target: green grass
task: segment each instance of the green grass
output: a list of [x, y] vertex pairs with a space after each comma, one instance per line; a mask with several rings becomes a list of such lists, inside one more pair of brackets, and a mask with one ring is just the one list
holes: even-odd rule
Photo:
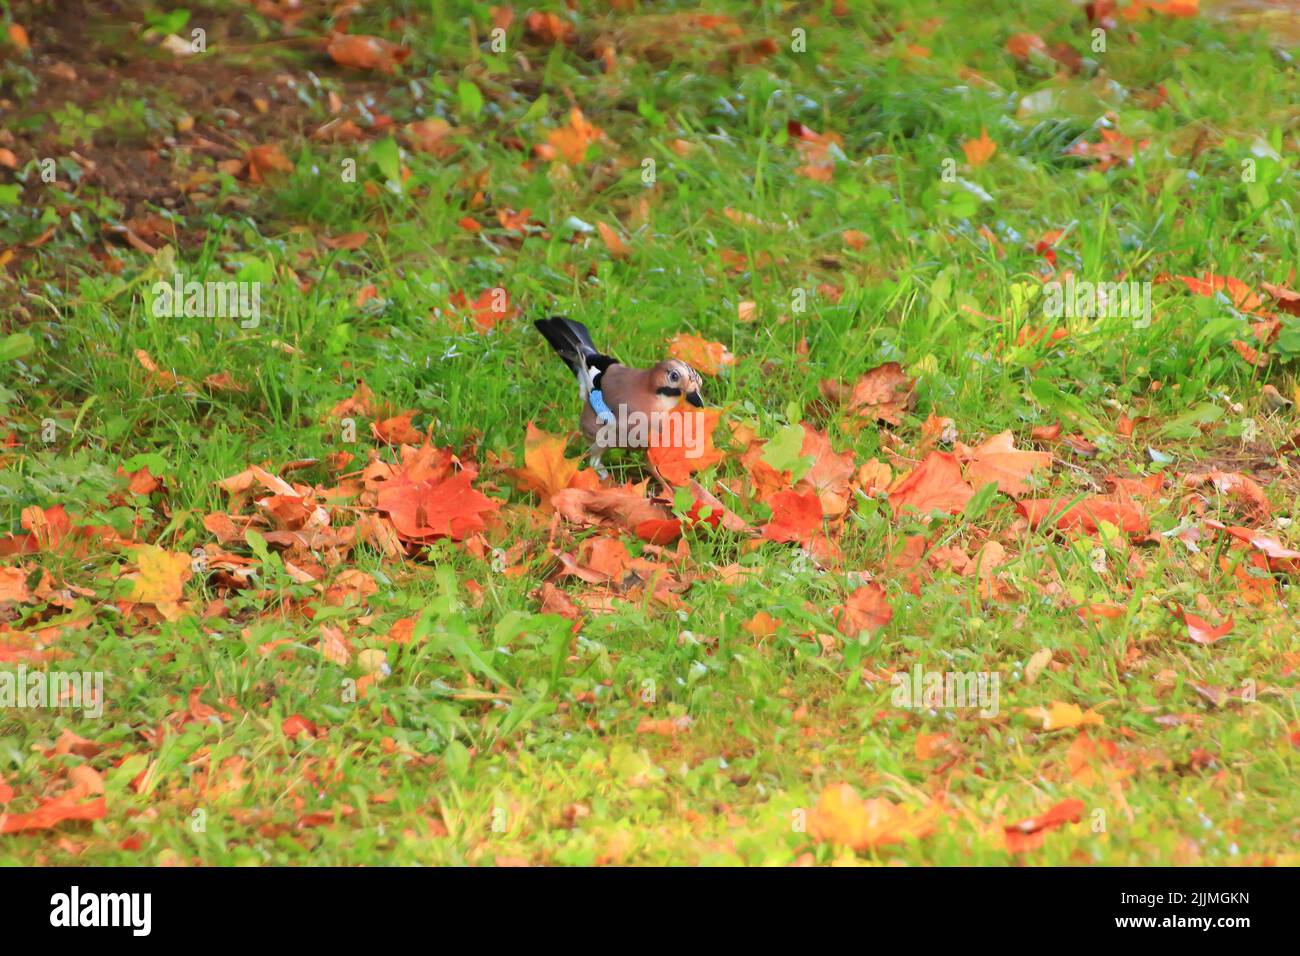
[[[1181, 477], [1216, 466], [1255, 475], [1281, 519], [1298, 515], [1294, 406], [1274, 411], [1260, 387], [1297, 399], [1295, 361], [1253, 370], [1232, 349], [1254, 319], [1176, 282], [1155, 284], [1150, 326], [1122, 317], [1071, 321], [1067, 338], [1026, 341], [1021, 333], [1055, 325], [1023, 293], [1048, 266], [1034, 243], [1058, 229], [1057, 268], [1097, 282], [1214, 273], [1286, 285], [1300, 256], [1295, 168], [1297, 72], [1276, 52], [1288, 42], [1209, 16], [1121, 24], [1095, 54], [1082, 11], [1064, 3], [864, 3], [837, 19], [828, 5], [718, 2], [706, 12], [734, 16], [741, 36], [655, 26], [685, 3], [629, 15], [581, 2], [571, 48], [526, 38], [521, 7], [502, 55], [489, 52], [487, 5], [448, 2], [371, 4], [349, 29], [407, 43], [414, 52], [393, 78], [341, 69], [304, 44], [258, 45], [281, 34], [242, 5], [193, 4], [192, 24], [213, 22], [204, 65], [291, 73], [298, 88], [268, 83], [269, 114], [237, 99], [242, 127], [213, 104], [129, 77], [93, 110], [99, 149], [162, 147], [158, 178], [210, 174], [169, 212], [183, 239], [158, 257], [116, 244], [117, 275], [88, 254], [105, 247], [102, 229], [149, 211], [109, 185], [47, 187], [29, 164], [21, 203], [0, 207], [14, 332], [33, 336], [33, 350], [0, 366], [2, 528], [19, 532], [22, 509], [63, 505], [82, 522], [182, 554], [215, 541], [202, 519], [229, 506], [218, 481], [248, 468], [348, 452], [392, 459], [361, 420], [352, 444], [329, 413], [358, 383], [483, 469], [477, 486], [504, 504], [486, 539], [509, 553], [509, 572], [446, 540], [403, 562], [359, 546], [315, 583], [297, 583], [279, 554], [255, 555], [256, 586], [236, 591], [203, 574], [185, 584], [186, 610], [162, 622], [122, 607], [131, 553], [101, 544], [3, 559], [87, 591], [55, 603], [0, 604], [0, 627], [25, 632], [70, 614], [90, 621], [57, 637], [58, 669], [104, 671], [108, 707], [99, 721], [65, 710], [0, 710], [0, 779], [15, 789], [15, 814], [64, 789], [68, 768], [89, 763], [107, 783], [105, 818], [0, 838], [3, 863], [190, 864], [774, 864], [854, 858], [793, 824], [836, 781], [910, 807], [943, 806], [934, 833], [856, 854], [865, 863], [996, 865], [1297, 863], [1295, 578], [1278, 575], [1275, 599], [1250, 605], [1218, 559], [1242, 557], [1212, 537], [1194, 554], [1170, 536], [1192, 503]], [[1150, 509], [1154, 543], [1113, 533], [1075, 538], [1027, 530], [1006, 501], [929, 526], [858, 494], [837, 538], [843, 558], [820, 568], [788, 547], [714, 531], [690, 536], [679, 610], [632, 592], [581, 624], [539, 612], [538, 588], [555, 570], [542, 503], [510, 482], [529, 422], [558, 435], [576, 429], [573, 383], [527, 319], [560, 313], [587, 323], [597, 343], [633, 365], [656, 362], [679, 331], [725, 343], [738, 363], [706, 384], [706, 399], [765, 438], [821, 414], [819, 384], [899, 360], [918, 381], [918, 407], [890, 431], [833, 414], [822, 422], [836, 450], [907, 466], [928, 415], [951, 418], [967, 444], [1009, 428], [1029, 448], [1031, 428], [1059, 421], [1101, 449], [1087, 460], [1060, 446], [1043, 494], [1084, 495], [1102, 476], [1167, 472], [1173, 484]], [[449, 158], [402, 150], [409, 178], [387, 189], [385, 129], [352, 146], [306, 136], [328, 120], [330, 89], [365, 129], [357, 101], [401, 125], [435, 116], [462, 128]], [[149, 288], [175, 270], [190, 280], [246, 278], [265, 282], [260, 327], [220, 318], [154, 318]], [[895, 707], [888, 673], [923, 669], [1000, 674], [999, 716]], [[939, 570], [913, 579], [890, 561], [914, 534], [973, 553], [988, 539], [1006, 545], [1005, 594], [985, 601], [974, 578]], [[259, 187], [217, 170], [214, 156], [156, 132], [187, 114], [242, 148], [278, 141], [294, 169]], [[1119, 749], [1094, 780], [1072, 778], [1065, 757], [1080, 731], [1045, 731], [1023, 711], [1058, 700], [1099, 711], [1106, 723], [1087, 732]], [[833, 613], [864, 571], [884, 584], [894, 619], [862, 643], [837, 635]], [[355, 650], [382, 649], [393, 672], [356, 701], [350, 692], [363, 668], [326, 661], [317, 647], [322, 624], [342, 628]], [[531, 155], [576, 105], [607, 134], [575, 168]], [[1006, 852], [1001, 827], [1079, 798], [1085, 815], [1022, 856]], [[1062, 154], [1109, 115], [1122, 134], [1151, 144], [1109, 171]], [[521, 315], [484, 334], [448, 315], [448, 297], [504, 286]], [[1055, 76], [1049, 60], [1018, 64], [1003, 45], [1021, 31], [1068, 43], [1088, 59], [1082, 74]], [[831, 182], [803, 177], [789, 121], [843, 137]], [[1220, 643], [1193, 645], [1167, 609], [1203, 598], [1237, 622]], [[163, 387], [136, 361], [136, 349], [192, 384], [224, 371], [246, 392]], [[76, 125], [55, 107], [23, 118], [24, 136], [67, 142]], [[379, 585], [360, 602], [328, 605], [324, 587], [355, 567]], [[149, 496], [128, 495], [118, 469], [148, 466], [166, 485]], [[197, 691], [224, 719], [191, 721], [155, 740]], [[986, 129], [999, 148], [988, 164], [969, 169], [960, 145]], [[756, 63], [732, 62], [724, 49], [771, 36], [780, 50]], [[99, 745], [95, 755], [44, 756], [67, 728]], [[530, 210], [537, 227], [523, 240], [499, 227], [496, 209]], [[1212, 706], [1191, 685], [1234, 689], [1252, 684], [1256, 700]], [[328, 729], [319, 739], [285, 737], [281, 724], [296, 713]], [[690, 729], [671, 737], [637, 732], [642, 721], [690, 717]], [[632, 254], [615, 260], [589, 224], [618, 227]], [[284, 477], [328, 489], [339, 480], [323, 463]], [[1244, 525], [1229, 500], [1209, 492], [1204, 516]], [[734, 491], [746, 475], [734, 453], [710, 477]], [[917, 736], [943, 733], [954, 750], [920, 759]], [[1117, 603], [1125, 615], [1085, 623], [1074, 607]], [[421, 618], [410, 644], [384, 641], [395, 621]], [[366, 231], [361, 249], [331, 251], [322, 238]], [[764, 639], [741, 628], [760, 610], [780, 622]], [[761, 525], [766, 506], [723, 494], [727, 504]], [[618, 480], [647, 476], [637, 455], [616, 458]], [[561, 527], [556, 544], [571, 554], [591, 532]], [[1054, 663], [1031, 684], [1023, 669], [1045, 647]], [[612, 39], [619, 66], [604, 73], [594, 43]], [[1241, 180], [1242, 161], [1254, 157], [1263, 193]], [[1142, 420], [1133, 439], [1116, 433], [1119, 412]], [[739, 562], [753, 573], [729, 584], [717, 570]], [[756, 302], [759, 322], [737, 322], [739, 302]], [[457, 89], [468, 80], [482, 93], [481, 113]], [[808, 52], [789, 51], [794, 28], [807, 30]], [[553, 582], [576, 596], [591, 588], [569, 577]], [[1285, 521], [1267, 532], [1300, 547]], [[20, 247], [56, 220], [54, 239]]]

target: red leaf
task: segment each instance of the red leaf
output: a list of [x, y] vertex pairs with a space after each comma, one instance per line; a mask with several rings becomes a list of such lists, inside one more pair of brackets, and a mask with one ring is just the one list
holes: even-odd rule
[[1068, 799], [1053, 806], [1046, 813], [1003, 827], [1008, 851], [1018, 853], [1040, 846], [1046, 833], [1068, 822], [1077, 822], [1081, 817], [1084, 807], [1083, 801], [1078, 799]]
[[822, 509], [819, 495], [814, 491], [801, 494], [792, 490], [784, 490], [772, 496], [769, 502], [772, 508], [772, 519], [761, 529], [762, 537], [775, 542], [808, 542], [821, 527]]
[[319, 728], [314, 722], [296, 713], [285, 718], [282, 724], [282, 732], [286, 737], [295, 738], [303, 734], [313, 737], [319, 736]]
[[1183, 608], [1175, 606], [1173, 610], [1175, 616], [1185, 624], [1190, 639], [1194, 642], [1201, 644], [1212, 644], [1233, 630], [1235, 622], [1230, 615], [1223, 624], [1216, 627], [1203, 618], [1190, 612]]
[[681, 522], [677, 519], [650, 519], [639, 522], [635, 527], [634, 532], [639, 539], [655, 545], [666, 545], [676, 540], [681, 535]]

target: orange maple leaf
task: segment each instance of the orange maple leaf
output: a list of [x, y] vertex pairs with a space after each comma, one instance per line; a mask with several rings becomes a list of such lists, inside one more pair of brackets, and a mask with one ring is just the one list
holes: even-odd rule
[[835, 151], [843, 142], [843, 137], [836, 133], [818, 133], [805, 125], [794, 120], [789, 120], [787, 124], [788, 135], [794, 140], [795, 146], [805, 163], [796, 168], [795, 173], [817, 181], [828, 182], [833, 178], [835, 163]]
[[461, 127], [453, 127], [446, 120], [435, 117], [409, 123], [405, 128], [406, 137], [412, 149], [432, 155], [436, 158], [445, 159], [451, 157], [458, 151], [459, 147], [456, 143], [449, 141], [451, 137], [467, 133], [468, 129]]
[[1018, 60], [1027, 60], [1032, 52], [1036, 51], [1047, 54], [1047, 44], [1040, 35], [1029, 33], [1020, 33], [1010, 37], [1005, 45], [1005, 50]]
[[699, 336], [686, 333], [678, 333], [669, 344], [668, 355], [686, 363], [702, 374], [712, 376], [718, 375], [723, 367], [734, 365], [736, 359], [723, 343], [707, 340]]
[[[721, 417], [721, 409], [679, 408], [668, 413], [662, 424], [657, 443], [648, 449], [647, 457], [662, 479], [672, 485], [682, 485], [688, 482], [692, 473], [705, 469], [721, 461], [724, 456], [713, 444], [713, 433]], [[701, 447], [695, 450], [682, 438], [691, 434], [703, 434]], [[695, 416], [694, 422], [688, 422], [684, 416]]]
[[956, 455], [966, 463], [966, 477], [973, 487], [978, 488], [993, 481], [1003, 493], [1014, 496], [1030, 491], [1024, 480], [1033, 470], [1050, 466], [1053, 457], [1050, 453], [1020, 450], [1015, 449], [1012, 433], [1008, 430], [992, 437], [972, 448], [959, 443], [956, 447]]
[[625, 544], [620, 539], [612, 537], [599, 537], [590, 540], [587, 550], [586, 567], [616, 582], [621, 581], [625, 576], [631, 556]]
[[528, 14], [525, 22], [527, 33], [535, 39], [548, 44], [567, 43], [572, 41], [574, 32], [573, 23], [553, 13], [535, 11]]
[[[1246, 283], [1236, 277], [1206, 273], [1200, 278], [1179, 275], [1172, 277], [1182, 282], [1194, 294], [1208, 297], [1222, 291], [1239, 311], [1249, 312], [1272, 318], [1272, 313], [1265, 310], [1261, 299]], [[1157, 276], [1157, 282], [1168, 281], [1168, 275]]]
[[901, 424], [903, 413], [911, 409], [915, 404], [914, 380], [908, 377], [898, 362], [889, 362], [868, 371], [851, 388], [835, 380], [823, 380], [820, 384], [822, 392], [829, 400], [847, 404], [849, 410], [865, 417], [895, 425]]
[[577, 165], [584, 161], [588, 149], [593, 143], [606, 138], [603, 130], [586, 120], [581, 110], [575, 106], [570, 113], [567, 125], [559, 127], [548, 134], [548, 142], [535, 148], [538, 155], [547, 160], [561, 159], [570, 165]]
[[750, 619], [741, 625], [742, 629], [756, 638], [761, 639], [775, 634], [779, 628], [779, 621], [768, 612], [760, 610]]
[[975, 490], [962, 479], [960, 464], [953, 454], [934, 450], [914, 469], [896, 481], [888, 496], [891, 507], [896, 516], [909, 507], [926, 514], [936, 510], [951, 514], [962, 512]]
[[455, 291], [449, 296], [448, 303], [451, 310], [455, 313], [467, 313], [479, 331], [484, 332], [488, 331], [500, 323], [511, 319], [518, 315], [518, 309], [511, 301], [508, 291], [501, 286], [485, 289], [473, 302], [469, 301], [463, 291]]
[[597, 228], [602, 240], [613, 258], [618, 259], [625, 259], [629, 257], [631, 250], [615, 229], [602, 221], [597, 221]]
[[531, 208], [526, 208], [517, 212], [510, 207], [497, 209], [497, 218], [503, 229], [510, 232], [526, 233], [531, 217]]
[[870, 582], [851, 593], [843, 605], [834, 609], [833, 613], [837, 629], [846, 636], [855, 637], [866, 631], [874, 631], [885, 625], [892, 619], [893, 611], [885, 598], [884, 588], [876, 582]]
[[168, 371], [160, 369], [144, 349], [136, 349], [134, 354], [138, 362], [150, 375], [152, 381], [164, 388], [170, 389], [185, 383], [185, 380]]
[[1116, 778], [1121, 779], [1131, 775], [1133, 769], [1110, 763], [1118, 755], [1118, 748], [1113, 742], [1106, 740], [1094, 740], [1085, 733], [1079, 733], [1066, 754], [1066, 767], [1073, 780], [1085, 786], [1092, 786], [1098, 777], [1097, 766], [1101, 766], [1112, 772]]
[[1067, 151], [1067, 155], [1072, 155], [1096, 159], [1098, 171], [1105, 171], [1122, 162], [1131, 163], [1136, 152], [1144, 149], [1150, 145], [1150, 139], [1136, 141], [1114, 130], [1100, 128], [1101, 139], [1098, 143], [1078, 142]]
[[327, 54], [338, 64], [357, 69], [373, 69], [386, 74], [392, 74], [396, 66], [410, 56], [411, 49], [377, 37], [336, 33], [331, 36], [326, 49]]
[[669, 718], [654, 719], [646, 717], [641, 720], [636, 729], [637, 734], [654, 734], [668, 737], [672, 737], [689, 731], [691, 724], [689, 716], [675, 719]]
[[593, 489], [569, 487], [554, 493], [551, 498], [551, 504], [563, 520], [581, 526], [615, 527], [632, 532], [642, 537], [653, 534], [659, 544], [673, 540], [680, 535], [681, 525], [670, 509], [645, 496], [644, 487], [628, 485], [618, 488], [599, 488]]
[[371, 432], [377, 440], [385, 444], [412, 444], [420, 442], [424, 439], [424, 435], [413, 426], [412, 419], [418, 412], [413, 410], [376, 422], [371, 422]]
[[1209, 472], [1185, 476], [1184, 485], [1195, 489], [1209, 483], [1220, 493], [1236, 504], [1247, 517], [1259, 522], [1266, 522], [1272, 516], [1272, 507], [1262, 487], [1251, 478], [1238, 472], [1225, 472], [1213, 467]]
[[0, 540], [0, 556], [57, 549], [72, 530], [72, 519], [61, 504], [47, 509], [35, 504], [22, 510], [20, 519], [22, 528], [30, 533], [23, 536], [11, 534]]
[[79, 821], [103, 819], [106, 815], [106, 801], [104, 796], [84, 803], [78, 796], [64, 795], [44, 800], [37, 809], [29, 813], [0, 814], [0, 833], [18, 833], [27, 831], [49, 829], [65, 821]]
[[1278, 308], [1293, 315], [1300, 315], [1300, 294], [1284, 286], [1263, 282], [1261, 287], [1277, 301]]
[[986, 129], [982, 128], [980, 137], [963, 143], [962, 148], [968, 162], [973, 167], [978, 167], [988, 161], [997, 151], [997, 144], [989, 138]]
[[818, 495], [824, 514], [830, 517], [837, 517], [848, 511], [850, 490], [849, 483], [855, 472], [855, 464], [852, 452], [836, 453], [827, 435], [803, 422], [804, 436], [800, 452], [801, 457], [813, 459], [813, 465], [794, 488], [799, 491], [812, 490]]
[[356, 415], [367, 417], [382, 415], [387, 413], [387, 407], [379, 404], [371, 389], [363, 381], [359, 381], [352, 396], [342, 400], [334, 405], [329, 413], [331, 417], [340, 418], [350, 417]]
[[377, 494], [377, 509], [388, 514], [398, 535], [404, 540], [421, 543], [444, 537], [459, 541], [486, 528], [485, 516], [495, 513], [501, 503], [488, 498], [472, 487], [470, 475], [463, 471], [440, 481], [384, 481]]
[[27, 584], [27, 579], [32, 570], [30, 566], [21, 567], [0, 567], [0, 604], [6, 602], [25, 603], [31, 600], [32, 596]]
[[1197, 16], [1199, 12], [1199, 0], [1142, 0], [1135, 0], [1125, 7], [1119, 8], [1118, 12], [1123, 19], [1130, 21], [1144, 20], [1152, 12], [1169, 17], [1187, 18]]
[[1142, 507], [1135, 502], [1118, 497], [1092, 496], [1075, 503], [1071, 498], [1023, 499], [1016, 503], [1016, 510], [1029, 520], [1032, 527], [1037, 528], [1046, 523], [1059, 530], [1081, 529], [1088, 533], [1096, 533], [1101, 522], [1112, 524], [1131, 534], [1143, 533], [1150, 527]]
[[245, 154], [244, 161], [248, 180], [255, 184], [263, 183], [269, 173], [289, 173], [293, 171], [293, 163], [284, 154], [278, 145], [271, 144], [251, 147]]
[[293, 714], [282, 721], [281, 730], [284, 736], [292, 739], [304, 734], [314, 738], [320, 736], [320, 729], [317, 724], [309, 719], [298, 714]]
[[821, 527], [822, 511], [820, 500], [815, 492], [801, 494], [793, 490], [784, 490], [776, 493], [768, 500], [773, 512], [770, 521], [761, 528], [762, 538], [780, 543], [795, 542], [808, 543]]

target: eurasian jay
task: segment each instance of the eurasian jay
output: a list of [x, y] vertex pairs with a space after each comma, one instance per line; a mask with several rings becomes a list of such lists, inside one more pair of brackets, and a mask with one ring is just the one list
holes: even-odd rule
[[599, 462], [606, 448], [648, 448], [654, 439], [645, 427], [628, 427], [628, 423], [656, 421], [677, 406], [682, 397], [696, 408], [703, 407], [700, 389], [702, 382], [700, 373], [677, 359], [667, 359], [647, 369], [631, 368], [596, 350], [587, 329], [582, 323], [558, 316], [535, 321], [535, 325], [555, 351], [576, 375], [583, 405], [580, 421], [582, 433], [591, 444], [590, 455], [592, 466], [603, 479], [608, 474]]

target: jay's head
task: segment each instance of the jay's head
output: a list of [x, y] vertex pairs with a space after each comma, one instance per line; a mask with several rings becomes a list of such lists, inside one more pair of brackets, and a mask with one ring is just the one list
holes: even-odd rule
[[696, 407], [703, 407], [703, 402], [700, 392], [702, 382], [700, 374], [688, 365], [676, 359], [669, 359], [659, 363], [651, 369], [651, 384], [664, 407], [669, 408], [674, 407], [683, 395], [689, 403]]

